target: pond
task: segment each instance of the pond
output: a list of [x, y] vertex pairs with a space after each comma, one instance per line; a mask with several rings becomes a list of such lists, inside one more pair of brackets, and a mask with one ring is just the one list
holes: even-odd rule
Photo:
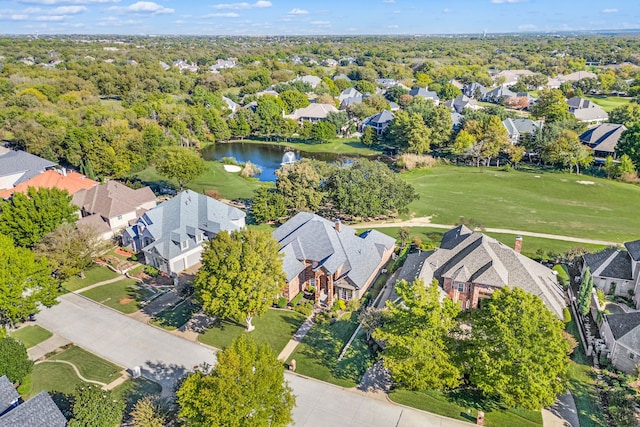
[[215, 144], [207, 147], [202, 150], [202, 155], [205, 160], [220, 160], [225, 157], [233, 157], [237, 162], [242, 163], [249, 161], [257, 166], [262, 170], [261, 174], [256, 176], [260, 181], [269, 182], [275, 182], [275, 171], [280, 168], [284, 160], [288, 158], [298, 160], [306, 158], [331, 162], [350, 162], [359, 156], [348, 156], [331, 153], [310, 153], [293, 149], [287, 146], [284, 142], [278, 145], [247, 143], [237, 143], [227, 143]]

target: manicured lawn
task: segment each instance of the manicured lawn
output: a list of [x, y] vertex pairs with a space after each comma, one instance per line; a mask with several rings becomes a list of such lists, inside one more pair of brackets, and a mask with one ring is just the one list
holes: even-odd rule
[[[508, 172], [493, 168], [438, 166], [428, 170], [413, 171], [402, 174], [403, 178], [414, 186], [421, 198], [409, 205], [410, 214], [417, 217], [432, 216], [433, 223], [452, 224], [458, 222], [461, 216], [470, 219], [474, 219], [488, 227], [537, 232], [622, 242], [637, 238], [637, 231], [640, 227], [640, 187], [633, 185], [581, 175], [537, 170]], [[594, 182], [589, 185], [581, 182]]]
[[[306, 318], [302, 315], [293, 311], [269, 309], [263, 317], [259, 318], [254, 318], [253, 323], [255, 327], [254, 331], [250, 332], [250, 336], [259, 344], [268, 343], [277, 355], [284, 347]], [[198, 337], [200, 342], [222, 349], [229, 346], [234, 338], [245, 333], [245, 325], [227, 321], [222, 321], [220, 325], [211, 327], [203, 334]]]
[[81, 384], [85, 384], [75, 373], [71, 366], [61, 363], [56, 363], [44, 362], [35, 365], [31, 374], [32, 382], [31, 390], [26, 393], [30, 396], [34, 396], [41, 391], [55, 392], [59, 392], [67, 394], [73, 393], [77, 386]]
[[43, 328], [38, 325], [30, 325], [22, 328], [16, 331], [11, 333], [11, 336], [24, 344], [26, 348], [30, 348], [44, 341], [52, 336], [51, 332]]
[[491, 402], [484, 401], [477, 392], [461, 390], [445, 394], [437, 391], [431, 391], [421, 392], [398, 389], [388, 394], [392, 401], [448, 417], [468, 421], [475, 424], [477, 410], [485, 411], [485, 425], [489, 427], [493, 426], [500, 427], [527, 427], [542, 426], [542, 416], [540, 411], [532, 411], [521, 409], [501, 409]]
[[[524, 236], [523, 239], [522, 254], [531, 258], [549, 258], [549, 254], [556, 254], [565, 252], [571, 248], [576, 247], [583, 247], [591, 251], [603, 250], [604, 246], [540, 238], [536, 237]], [[423, 243], [432, 242], [437, 248], [446, 229], [431, 227], [409, 227], [410, 237], [406, 242], [411, 242], [415, 236], [420, 238]], [[515, 242], [516, 234], [509, 234], [485, 232], [488, 235], [508, 246], [513, 247]], [[397, 239], [400, 227], [380, 227], [375, 229]]]
[[126, 409], [125, 413], [130, 413], [133, 409], [134, 406], [139, 400], [148, 395], [156, 394], [160, 394], [162, 390], [162, 386], [152, 381], [141, 377], [141, 378], [128, 380], [113, 389], [113, 393], [116, 398], [124, 399], [126, 403]]
[[593, 96], [586, 96], [586, 98], [591, 100], [595, 103], [603, 108], [607, 112], [609, 112], [615, 108], [624, 105], [629, 104], [632, 98], [627, 97], [611, 96], [607, 96], [595, 95]]
[[174, 307], [165, 310], [152, 318], [151, 323], [164, 329], [169, 330], [174, 330], [182, 326], [187, 323], [197, 309], [198, 308], [189, 301], [184, 301]]
[[[237, 173], [229, 173], [224, 170], [222, 163], [215, 161], [205, 161], [206, 169], [205, 173], [193, 181], [187, 184], [186, 187], [202, 194], [206, 190], [216, 190], [226, 199], [236, 199], [249, 198], [253, 197], [253, 191], [263, 184], [256, 179], [242, 177]], [[166, 178], [160, 176], [154, 168], [147, 168], [136, 175], [145, 183], [157, 182], [167, 182]], [[177, 189], [177, 183], [169, 181]]]
[[50, 358], [50, 360], [64, 360], [73, 363], [78, 369], [83, 377], [92, 380], [102, 382], [106, 384], [110, 383], [120, 376], [120, 372], [122, 368], [76, 346], [74, 346]]
[[63, 285], [68, 291], [75, 291], [99, 282], [112, 279], [119, 276], [119, 274], [114, 272], [108, 268], [103, 266], [96, 265], [91, 267], [84, 272], [84, 278], [80, 278], [79, 276], [75, 276], [66, 281]]
[[136, 281], [131, 279], [124, 279], [119, 281], [91, 289], [82, 293], [86, 297], [126, 314], [132, 313], [138, 310], [140, 302], [152, 295], [152, 291], [138, 286]]
[[302, 141], [294, 140], [294, 142], [289, 141], [285, 142], [269, 141], [254, 139], [236, 140], [231, 142], [257, 143], [261, 144], [285, 146], [298, 150], [311, 153], [329, 153], [349, 155], [358, 155], [371, 156], [380, 154], [381, 151], [362, 144], [358, 138], [336, 138], [327, 143], [318, 143], [311, 141]]
[[289, 359], [289, 364], [292, 358], [296, 360], [296, 372], [311, 377], [345, 387], [355, 387], [359, 382], [363, 374], [372, 364], [368, 350], [362, 336], [356, 338], [341, 362], [337, 360], [338, 356], [358, 325], [356, 313], [351, 313], [333, 323], [315, 324], [303, 339]]

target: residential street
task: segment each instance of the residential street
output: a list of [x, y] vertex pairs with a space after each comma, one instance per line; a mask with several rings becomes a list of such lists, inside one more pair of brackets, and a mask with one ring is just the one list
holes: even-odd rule
[[[60, 297], [59, 304], [38, 314], [37, 321], [41, 326], [108, 360], [130, 369], [140, 365], [144, 375], [162, 384], [165, 389], [171, 389], [177, 379], [187, 371], [203, 362], [213, 363], [215, 358], [212, 350], [137, 321], [76, 294], [70, 293]], [[294, 411], [295, 426], [300, 427], [330, 426], [341, 427], [369, 426], [374, 427], [408, 427], [419, 426], [462, 427], [470, 424], [394, 404], [386, 401], [374, 399], [356, 391], [348, 390], [318, 381], [287, 373], [286, 377], [297, 396], [297, 406]]]

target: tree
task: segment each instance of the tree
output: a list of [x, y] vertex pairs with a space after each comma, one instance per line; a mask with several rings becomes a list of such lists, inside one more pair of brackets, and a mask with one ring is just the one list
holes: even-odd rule
[[349, 119], [347, 114], [343, 110], [338, 112], [330, 112], [327, 114], [326, 121], [334, 126], [338, 133], [342, 134], [342, 130], [347, 124]]
[[369, 306], [366, 306], [361, 312], [357, 318], [366, 334], [367, 340], [370, 340], [374, 331], [379, 328], [382, 324], [385, 311], [381, 309]]
[[284, 197], [287, 207], [293, 214], [303, 210], [317, 212], [324, 198], [321, 182], [326, 173], [326, 169], [329, 167], [326, 163], [307, 159], [303, 159], [291, 165], [285, 165], [276, 171], [276, 188], [280, 194]]
[[310, 139], [317, 142], [326, 143], [337, 136], [337, 132], [336, 128], [333, 124], [326, 121], [320, 121], [313, 124], [311, 130], [310, 135]]
[[637, 177], [637, 172], [635, 168], [633, 163], [628, 155], [624, 154], [619, 158], [619, 163], [616, 168], [618, 175], [624, 179], [633, 178]]
[[202, 303], [203, 309], [207, 314], [221, 318], [230, 318], [240, 322], [245, 321], [248, 332], [253, 330], [252, 319], [265, 313], [277, 295], [283, 291], [286, 278], [282, 269], [282, 256], [279, 252], [278, 244], [269, 232], [252, 229], [247, 229], [231, 233], [221, 231], [215, 238], [206, 243], [202, 256], [202, 266], [196, 275], [194, 286], [197, 297]]
[[395, 114], [395, 118], [387, 127], [385, 131], [385, 140], [392, 145], [413, 153], [421, 154], [429, 150], [431, 130], [425, 126], [422, 116], [417, 113], [409, 113], [400, 111]]
[[632, 126], [635, 123], [640, 123], [640, 104], [634, 103], [623, 105], [615, 108], [609, 113], [609, 117], [608, 121], [611, 123], [622, 124], [628, 127]]
[[451, 334], [456, 324], [455, 318], [460, 308], [449, 298], [441, 302], [437, 280], [427, 286], [418, 278], [414, 282], [400, 281], [396, 284], [396, 291], [400, 298], [400, 302], [386, 304], [390, 314], [381, 327], [374, 332], [375, 339], [384, 342], [384, 350], [382, 354], [384, 366], [391, 372], [392, 379], [399, 385], [414, 390], [455, 388], [460, 382], [462, 375], [453, 360]]
[[5, 337], [0, 339], [0, 376], [6, 375], [10, 382], [15, 383], [21, 383], [25, 377], [31, 373], [34, 363], [33, 361], [29, 360], [26, 347], [20, 342], [11, 337]]
[[63, 223], [72, 223], [77, 220], [76, 207], [71, 204], [71, 197], [66, 190], [62, 190], [55, 188], [43, 188], [37, 189], [29, 187], [27, 193], [15, 193], [9, 201], [0, 202], [0, 233], [12, 237], [17, 245], [28, 247], [32, 247], [37, 243], [47, 234]]
[[168, 424], [170, 415], [169, 402], [158, 395], [148, 395], [138, 401], [134, 406], [133, 410], [130, 414], [132, 419], [132, 425], [135, 427], [163, 427]]
[[279, 94], [279, 98], [281, 99], [285, 106], [285, 111], [288, 115], [295, 110], [301, 108], [307, 107], [309, 104], [309, 100], [305, 94], [296, 90], [285, 90]]
[[102, 240], [94, 228], [78, 228], [73, 224], [64, 223], [51, 232], [44, 236], [43, 241], [39, 243], [35, 248], [36, 253], [47, 258], [51, 269], [56, 278], [60, 280], [65, 280], [80, 273], [85, 269], [92, 265], [94, 258], [97, 257], [102, 250], [106, 249], [106, 242]]
[[485, 395], [496, 398], [509, 407], [520, 406], [532, 410], [536, 410], [554, 403], [557, 395], [565, 391], [567, 383], [569, 345], [562, 335], [563, 323], [550, 312], [540, 298], [516, 287], [499, 289], [494, 292], [491, 299], [484, 300], [480, 309], [472, 313], [470, 339], [466, 342], [467, 350], [464, 357], [470, 381], [482, 390]]
[[2, 326], [8, 327], [24, 319], [30, 315], [38, 312], [38, 306], [41, 304], [48, 307], [57, 304], [55, 300], [58, 295], [58, 282], [54, 280], [46, 258], [36, 259], [30, 250], [20, 247], [15, 247], [11, 238], [7, 236], [0, 235], [0, 290], [0, 322]]
[[575, 166], [576, 174], [580, 174], [580, 166], [586, 167], [592, 163], [593, 159], [593, 152], [587, 147], [581, 143], [576, 132], [566, 129], [561, 131], [557, 138], [549, 142], [542, 150], [542, 157], [544, 161], [555, 164], [562, 164], [568, 167], [571, 172]]
[[159, 174], [169, 179], [177, 180], [181, 192], [185, 184], [193, 180], [204, 173], [205, 169], [205, 164], [203, 159], [197, 154], [188, 148], [184, 147], [166, 147], [160, 154], [156, 163], [156, 168]]
[[640, 170], [640, 122], [638, 122], [633, 124], [626, 130], [622, 133], [615, 150], [616, 155], [619, 157], [626, 154], [631, 160], [634, 165], [636, 170]]
[[445, 100], [450, 100], [456, 98], [462, 94], [461, 90], [454, 85], [450, 83], [444, 83], [441, 87], [437, 92], [440, 99]]
[[366, 126], [362, 134], [361, 138], [361, 142], [367, 146], [371, 146], [377, 143], [378, 141], [377, 135], [375, 129], [370, 126]]
[[382, 162], [375, 162], [362, 158], [349, 165], [335, 169], [326, 179], [326, 192], [337, 212], [345, 215], [363, 217], [375, 217], [381, 215], [393, 215], [399, 212], [403, 212], [410, 203], [419, 197], [412, 186], [403, 180]]
[[618, 172], [617, 171], [617, 165], [615, 164], [612, 156], [607, 156], [604, 163], [604, 169], [607, 175], [607, 178], [611, 179], [616, 177]]
[[376, 89], [374, 84], [368, 81], [364, 80], [361, 80], [355, 83], [355, 89], [362, 93], [363, 94], [374, 94], [376, 93]]
[[592, 292], [593, 288], [593, 277], [588, 266], [587, 266], [583, 274], [579, 291], [578, 298], [578, 309], [581, 315], [585, 316], [589, 313], [591, 305]]
[[537, 102], [530, 109], [533, 117], [538, 118], [545, 118], [546, 122], [548, 123], [565, 120], [571, 117], [568, 109], [568, 105], [564, 98], [564, 94], [560, 90], [554, 89], [542, 91]]
[[69, 427], [104, 427], [119, 426], [122, 420], [126, 406], [124, 401], [115, 397], [111, 391], [106, 391], [95, 385], [87, 385], [83, 384], [78, 386], [73, 396], [72, 417], [68, 424]]
[[255, 220], [260, 223], [274, 221], [286, 216], [287, 211], [284, 197], [272, 188], [266, 185], [258, 188], [254, 193], [251, 206], [251, 211]]
[[410, 231], [408, 227], [401, 227], [398, 231], [398, 238], [401, 240], [401, 244], [403, 248], [404, 247], [410, 235]]
[[277, 358], [267, 343], [259, 347], [253, 339], [246, 334], [234, 339], [229, 347], [217, 353], [218, 362], [209, 375], [194, 373], [188, 376], [182, 384], [176, 394], [181, 416], [194, 426], [223, 426], [250, 427], [285, 426], [293, 421], [292, 410], [295, 405], [295, 398], [289, 385], [285, 382], [283, 365]]

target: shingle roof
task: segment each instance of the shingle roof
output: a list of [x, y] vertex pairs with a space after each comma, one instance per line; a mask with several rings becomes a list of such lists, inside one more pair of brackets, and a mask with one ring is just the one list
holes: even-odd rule
[[8, 378], [4, 375], [0, 377], [0, 415], [6, 411], [10, 408], [18, 403], [20, 396]]
[[589, 129], [580, 135], [580, 141], [587, 145], [595, 151], [614, 153], [621, 134], [627, 129], [624, 125], [608, 123], [604, 123]]
[[496, 102], [501, 98], [505, 98], [514, 97], [518, 95], [509, 89], [505, 85], [499, 86], [489, 91], [484, 94], [483, 99], [487, 99]]
[[588, 108], [582, 108], [576, 109], [571, 112], [577, 120], [582, 121], [603, 121], [608, 119], [608, 113], [598, 106]]
[[20, 173], [24, 173], [13, 185], [17, 185], [41, 173], [46, 169], [55, 166], [56, 163], [23, 151], [9, 151], [4, 154], [0, 155], [0, 176], [6, 176]]
[[475, 82], [463, 86], [465, 87], [462, 90], [463, 94], [467, 96], [471, 97], [475, 96], [475, 93], [478, 89], [482, 98], [487, 92], [487, 90], [482, 84]]
[[427, 258], [431, 255], [433, 251], [423, 251], [425, 252], [412, 253], [408, 255], [398, 276], [397, 281], [404, 280], [408, 282], [413, 282], [416, 278], [420, 278], [428, 286], [433, 278], [433, 271], [427, 261], [426, 263]]
[[339, 101], [341, 102], [348, 98], [360, 97], [361, 99], [363, 94], [354, 88], [347, 88], [341, 92], [338, 98]]
[[[198, 241], [195, 236], [207, 233], [216, 234], [222, 230], [235, 231], [241, 228], [240, 222], [244, 224], [245, 212], [209, 197], [190, 190], [186, 190], [148, 211], [132, 226], [126, 229], [126, 233], [133, 237], [139, 235], [150, 238], [153, 242], [142, 249], [147, 252], [154, 251], [165, 259], [171, 259], [184, 252], [190, 251], [201, 244], [203, 240]], [[180, 244], [187, 240], [187, 247], [183, 249]]]
[[520, 134], [530, 134], [532, 135], [536, 133], [538, 129], [538, 125], [530, 119], [518, 119], [506, 118], [502, 123], [507, 130], [510, 137], [517, 133]]
[[630, 313], [610, 314], [606, 316], [609, 326], [614, 337], [618, 342], [640, 353], [640, 312], [632, 312]]
[[640, 240], [634, 240], [636, 241], [626, 242], [625, 241], [624, 245], [632, 259], [636, 261], [640, 260]]
[[315, 76], [311, 75], [303, 75], [292, 80], [295, 81], [301, 81], [310, 84], [312, 88], [315, 88], [322, 81], [320, 77]]
[[477, 106], [477, 101], [464, 95], [461, 95], [456, 98], [445, 102], [444, 105], [455, 110], [456, 112], [461, 113], [465, 107], [469, 107], [473, 108]]
[[4, 427], [64, 427], [67, 423], [66, 419], [47, 392], [43, 391], [0, 417], [0, 425]]
[[331, 274], [341, 270], [339, 279], [346, 279], [357, 289], [364, 287], [380, 263], [384, 252], [392, 248], [396, 240], [373, 229], [357, 236], [354, 229], [341, 224], [339, 232], [334, 223], [317, 215], [306, 212], [300, 212], [273, 232], [274, 238], [281, 244], [284, 257], [283, 267], [288, 280], [291, 280], [301, 272], [301, 261], [314, 261], [319, 263], [318, 268], [322, 267]]
[[394, 116], [391, 112], [387, 110], [383, 110], [383, 111], [377, 114], [366, 119], [365, 120], [365, 124], [383, 124], [388, 123], [394, 120]]
[[83, 190], [78, 191], [73, 197], [72, 203], [89, 213], [100, 215], [105, 218], [110, 218], [136, 211], [141, 205], [155, 201], [155, 196], [149, 187], [145, 187], [134, 190], [116, 181], [109, 181], [107, 183]]
[[462, 277], [465, 282], [478, 283], [500, 288], [506, 286], [519, 287], [531, 294], [539, 296], [551, 311], [561, 318], [565, 304], [562, 291], [552, 270], [516, 252], [511, 248], [479, 232], [474, 232], [462, 225], [451, 230], [444, 234], [440, 247], [427, 260], [434, 271], [434, 275], [440, 282], [444, 278]]
[[297, 109], [291, 114], [286, 117], [295, 119], [306, 118], [325, 119], [330, 112], [339, 112], [333, 105], [327, 104], [320, 104], [314, 103], [304, 108]]
[[83, 189], [88, 189], [98, 184], [98, 182], [90, 179], [79, 173], [71, 171], [66, 172], [55, 170], [47, 170], [32, 178], [23, 182], [11, 189], [0, 192], [0, 197], [7, 199], [15, 192], [26, 193], [29, 187], [40, 188], [57, 188], [65, 191], [72, 195]]
[[570, 109], [592, 108], [599, 107], [593, 101], [586, 99], [578, 97], [573, 97], [569, 99], [568, 98], [567, 103]]
[[432, 91], [430, 91], [426, 88], [414, 88], [410, 90], [409, 94], [412, 96], [417, 97], [421, 97], [429, 99], [433, 99], [435, 101], [439, 101], [440, 98], [438, 96], [436, 92]]

